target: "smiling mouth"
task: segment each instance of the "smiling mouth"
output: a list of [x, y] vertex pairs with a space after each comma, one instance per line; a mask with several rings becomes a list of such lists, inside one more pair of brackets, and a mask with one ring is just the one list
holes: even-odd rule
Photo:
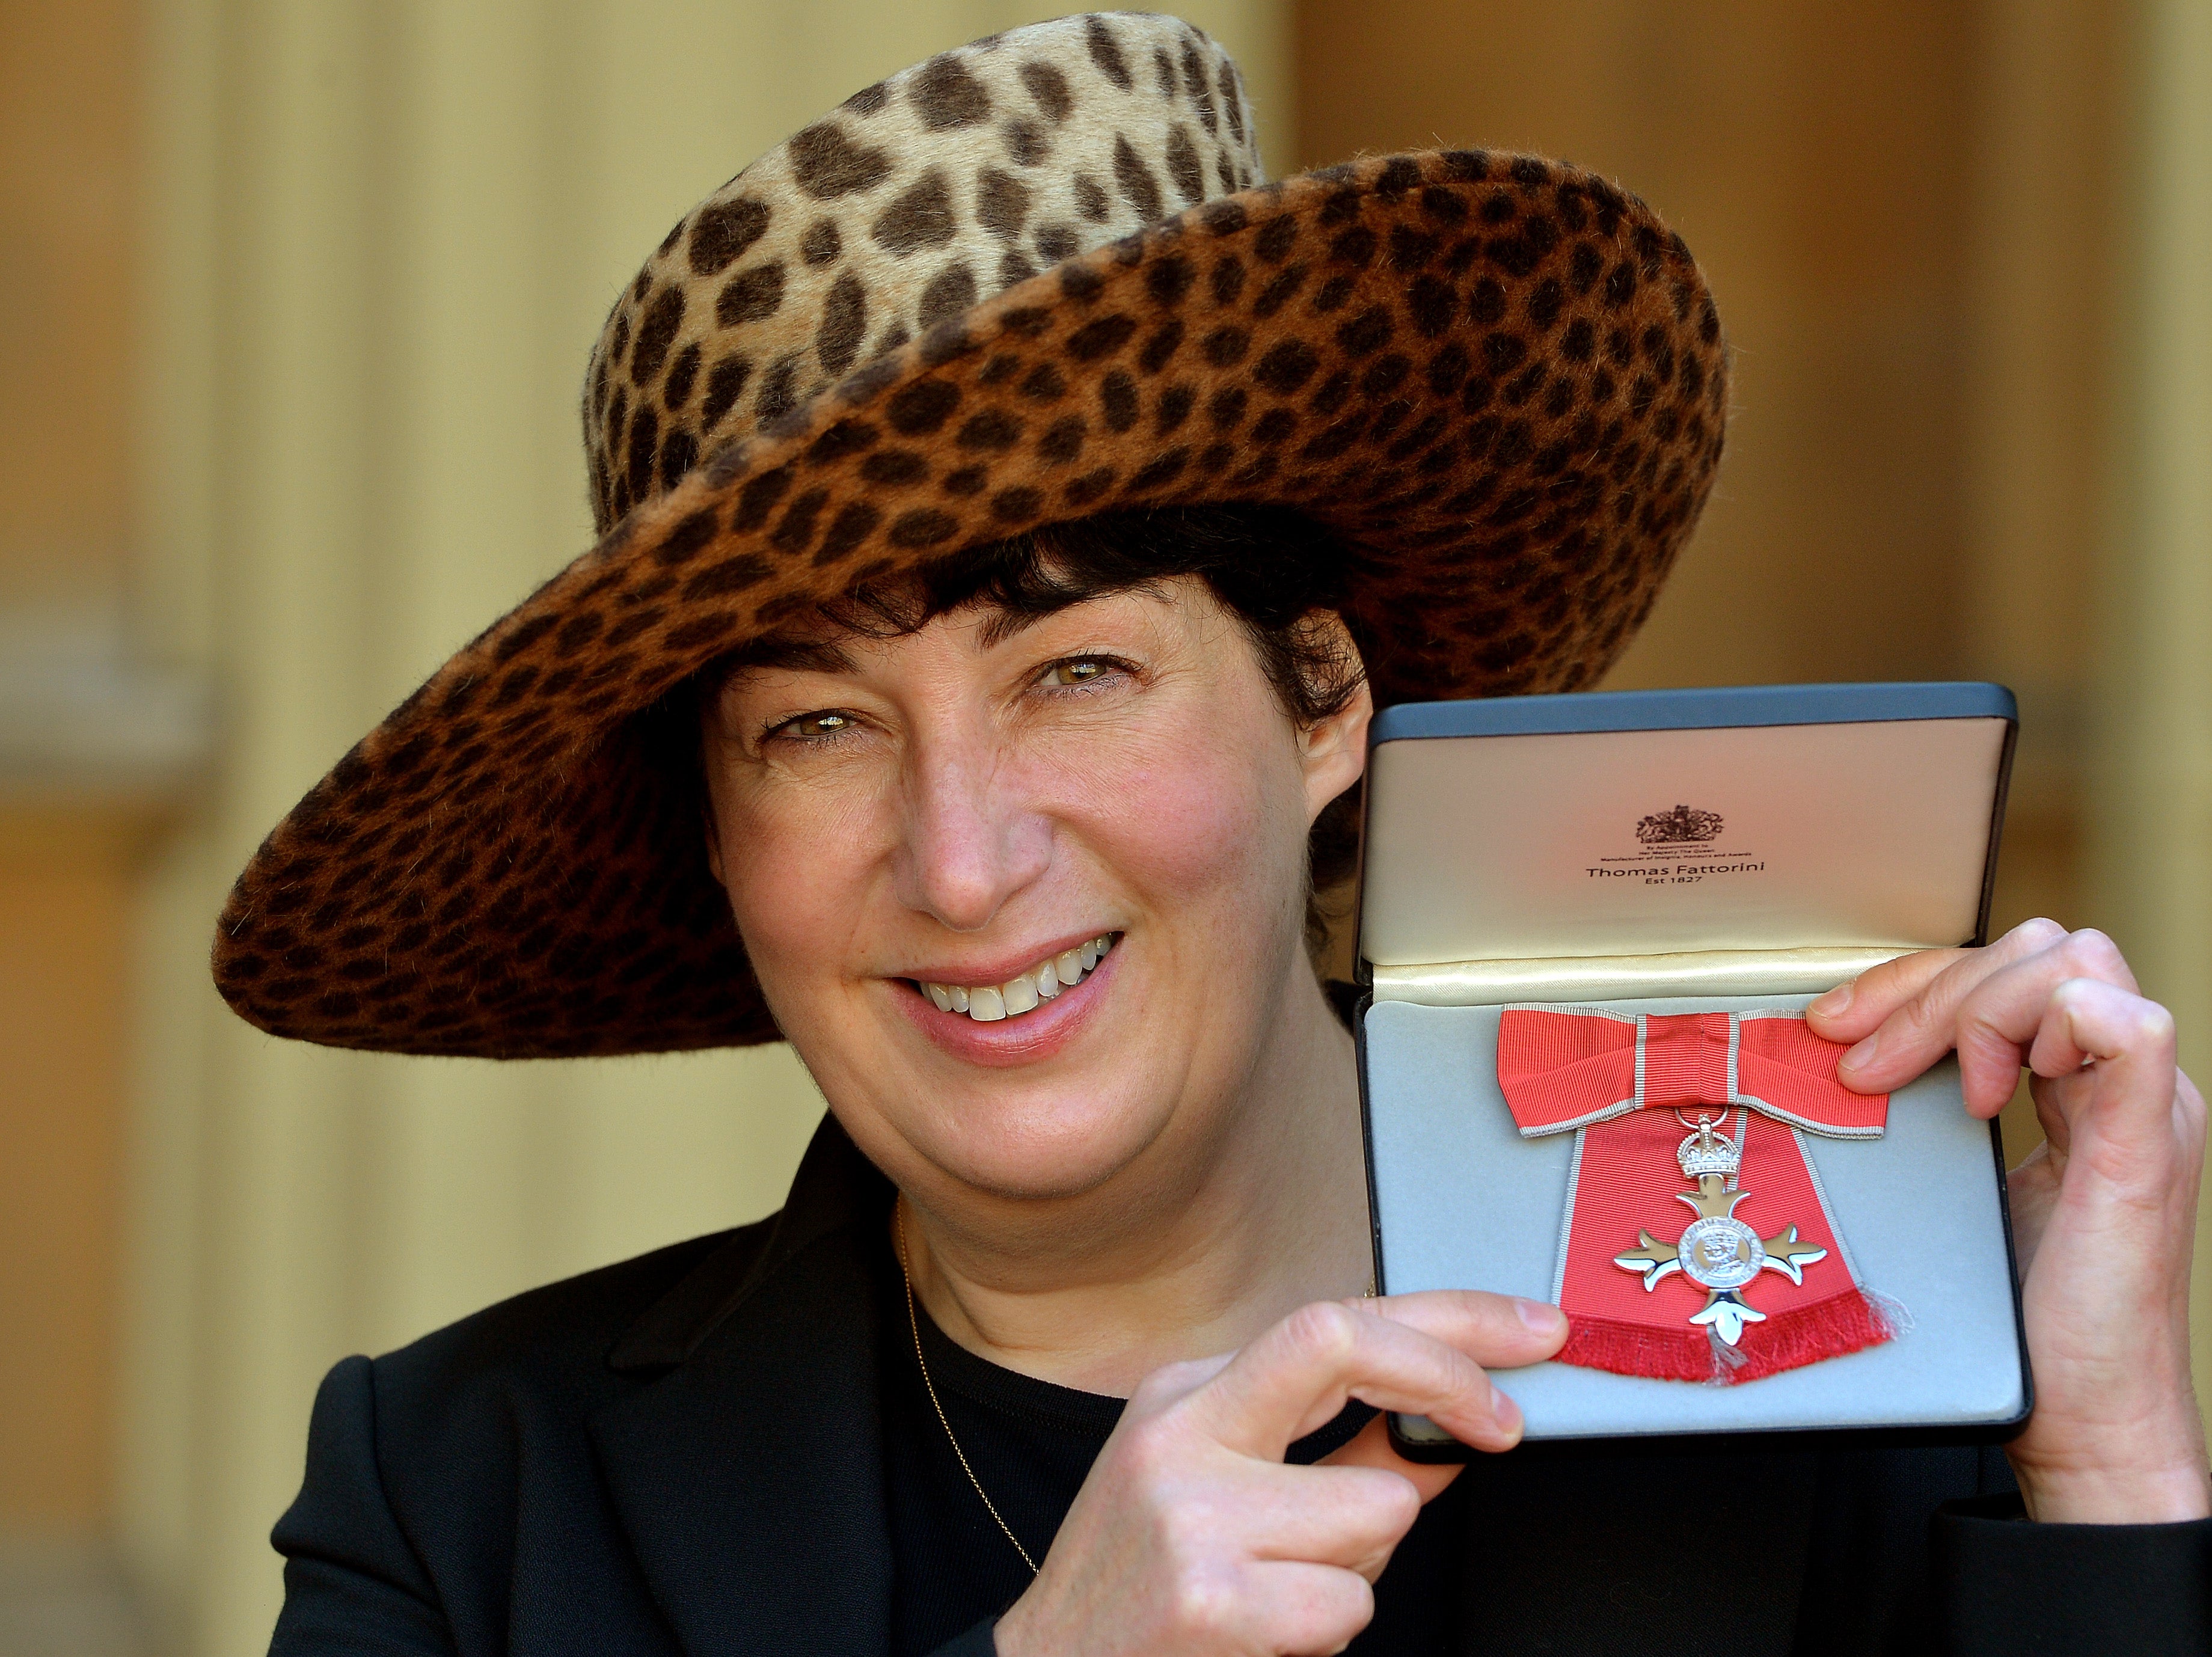
[[975, 1022], [997, 1022], [1026, 1014], [1081, 980], [1114, 946], [1115, 935], [1109, 933], [1047, 959], [1004, 983], [976, 986], [959, 986], [915, 980], [916, 986], [939, 1011], [963, 1015]]

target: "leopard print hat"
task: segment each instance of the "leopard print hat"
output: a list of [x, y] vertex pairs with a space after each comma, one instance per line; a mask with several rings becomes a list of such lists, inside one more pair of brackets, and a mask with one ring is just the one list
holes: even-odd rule
[[604, 1054], [764, 1042], [778, 1036], [703, 851], [691, 784], [651, 751], [643, 716], [692, 673], [785, 618], [868, 580], [1027, 528], [1110, 507], [1244, 501], [1297, 507], [1354, 549], [1352, 604], [1377, 701], [1572, 689], [1597, 677], [1640, 622], [1705, 500], [1723, 448], [1726, 365], [1715, 305], [1685, 245], [1640, 201], [1585, 171], [1535, 158], [1461, 149], [1364, 159], [1273, 184], [1262, 181], [1249, 106], [1234, 64], [1200, 30], [1165, 15], [1104, 14], [1042, 22], [947, 52], [866, 90], [750, 166], [677, 224], [616, 305], [590, 362], [583, 417], [600, 540], [462, 650], [349, 752], [269, 835], [237, 882], [218, 925], [213, 974], [234, 1009], [268, 1032], [342, 1047], [504, 1058]]

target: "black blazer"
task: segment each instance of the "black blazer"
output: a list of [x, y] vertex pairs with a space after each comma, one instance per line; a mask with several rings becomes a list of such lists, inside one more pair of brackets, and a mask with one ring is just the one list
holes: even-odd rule
[[[826, 1120], [780, 1215], [521, 1296], [380, 1359], [347, 1358], [325, 1381], [313, 1410], [304, 1490], [274, 1534], [289, 1563], [275, 1653], [465, 1657], [708, 1657], [708, 1654], [877, 1654], [887, 1651], [892, 1585], [878, 1402], [875, 1252], [884, 1248], [890, 1186]], [[1469, 1503], [1463, 1644], [1466, 1652], [1638, 1653], [2203, 1652], [2212, 1649], [2212, 1523], [2106, 1527], [2027, 1524], [1997, 1453], [1959, 1449], [1480, 1460], [1448, 1497]], [[988, 1650], [987, 1630], [955, 1645]]]

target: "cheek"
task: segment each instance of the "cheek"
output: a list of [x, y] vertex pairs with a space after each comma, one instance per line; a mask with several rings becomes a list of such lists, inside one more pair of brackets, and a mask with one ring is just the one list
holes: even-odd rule
[[1193, 734], [1132, 733], [1068, 787], [1065, 816], [1114, 870], [1146, 895], [1187, 903], [1274, 901], [1282, 885], [1303, 889], [1304, 802], [1295, 757], [1286, 734], [1270, 722], [1248, 720], [1211, 725]]
[[754, 970], [770, 994], [821, 979], [820, 963], [834, 961], [852, 933], [871, 856], [871, 824], [866, 812], [831, 798], [784, 799], [768, 810], [741, 797], [718, 801], [717, 820], [726, 890]]

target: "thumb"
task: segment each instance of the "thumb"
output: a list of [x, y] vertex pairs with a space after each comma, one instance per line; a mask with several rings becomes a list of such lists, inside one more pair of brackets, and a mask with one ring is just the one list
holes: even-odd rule
[[1443, 1492], [1463, 1470], [1462, 1463], [1434, 1464], [1410, 1461], [1398, 1454], [1389, 1438], [1386, 1417], [1379, 1414], [1352, 1439], [1322, 1460], [1323, 1466], [1369, 1467], [1395, 1473], [1414, 1486], [1424, 1505]]

